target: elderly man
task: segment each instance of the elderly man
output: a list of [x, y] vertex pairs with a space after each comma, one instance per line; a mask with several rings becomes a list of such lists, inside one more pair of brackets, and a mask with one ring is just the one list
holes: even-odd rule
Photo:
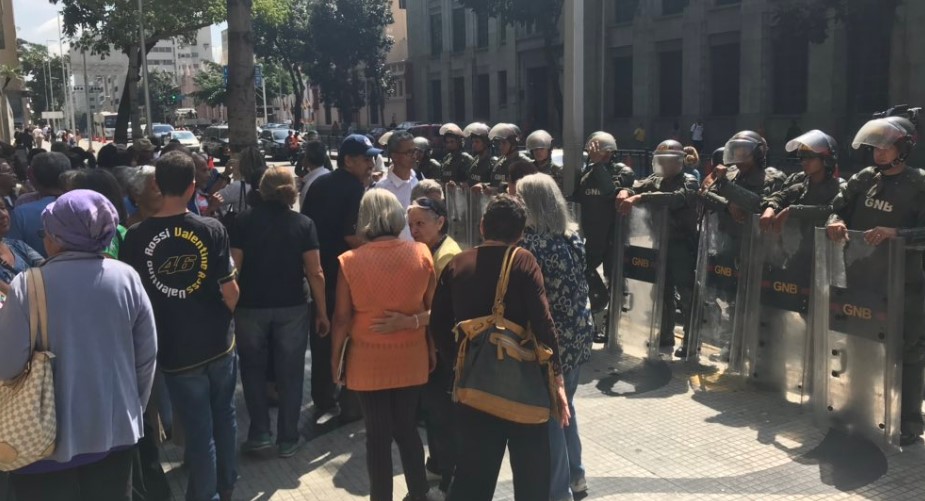
[[[411, 194], [414, 188], [419, 182], [414, 171], [417, 160], [415, 154], [417, 150], [414, 141], [414, 137], [406, 131], [396, 131], [388, 139], [387, 146], [389, 154], [392, 160], [392, 166], [385, 177], [374, 186], [394, 193], [405, 210], [412, 202]], [[409, 241], [413, 240], [407, 224], [400, 235], [401, 239]]]

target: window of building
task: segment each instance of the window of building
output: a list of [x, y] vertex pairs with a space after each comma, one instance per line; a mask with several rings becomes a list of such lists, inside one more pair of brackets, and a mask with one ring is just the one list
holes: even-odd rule
[[475, 108], [475, 115], [473, 119], [487, 122], [490, 121], [490, 81], [489, 74], [478, 74], [474, 98]]
[[485, 48], [489, 46], [488, 23], [489, 19], [487, 13], [479, 13], [477, 16], [477, 48]]
[[507, 71], [498, 71], [498, 95], [499, 107], [506, 107], [508, 103], [508, 92], [507, 75]]
[[442, 82], [438, 79], [430, 81], [430, 114], [432, 123], [443, 123], [442, 108]]
[[716, 5], [719, 6], [738, 4], [740, 4], [742, 0], [716, 0]]
[[507, 36], [508, 26], [499, 20], [498, 27], [499, 45], [503, 46], [507, 44]]
[[800, 114], [805, 112], [807, 107], [809, 56], [809, 43], [806, 37], [794, 36], [791, 32], [785, 35], [780, 33], [774, 38], [772, 60], [772, 76], [773, 112], [779, 114]]
[[614, 87], [613, 91], [614, 107], [614, 117], [631, 117], [633, 113], [633, 57], [631, 53], [628, 55], [614, 57]]
[[615, 23], [630, 23], [634, 20], [639, 3], [639, 0], [615, 0], [614, 4], [615, 18]]
[[865, 22], [849, 27], [848, 54], [853, 55], [847, 60], [848, 80], [848, 99], [852, 101], [848, 103], [848, 110], [863, 113], [883, 110], [890, 105], [889, 98], [890, 55], [892, 51], [891, 39], [893, 22], [889, 19], [881, 19], [873, 16]]
[[681, 14], [689, 3], [689, 0], [662, 0], [662, 15], [670, 15]]
[[711, 110], [714, 115], [736, 115], [739, 111], [740, 77], [740, 44], [736, 42], [715, 45], [710, 48], [711, 74]]
[[403, 97], [404, 95], [404, 82], [398, 79], [397, 84], [397, 91], [396, 93], [397, 97]]
[[332, 125], [331, 108], [329, 105], [325, 105], [324, 110], [324, 114], [325, 124], [328, 125]]
[[407, 0], [399, 0], [399, 8], [402, 9], [407, 9]]
[[436, 56], [440, 55], [443, 51], [443, 47], [442, 45], [443, 41], [442, 18], [440, 13], [430, 14], [430, 35], [431, 55]]
[[682, 92], [683, 85], [682, 72], [682, 49], [660, 51], [658, 55], [659, 87], [659, 111], [662, 116], [676, 116], [681, 114], [683, 101]]
[[465, 121], [466, 109], [466, 102], [465, 81], [465, 77], [455, 77], [452, 82], [453, 102], [452, 119], [458, 121]]
[[453, 43], [452, 48], [454, 52], [460, 52], [464, 50], [466, 46], [466, 27], [465, 10], [462, 8], [454, 8], [452, 12], [452, 27], [453, 31], [452, 36]]

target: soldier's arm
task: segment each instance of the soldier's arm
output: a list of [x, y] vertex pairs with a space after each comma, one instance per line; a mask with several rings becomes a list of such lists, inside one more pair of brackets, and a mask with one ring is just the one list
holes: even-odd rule
[[760, 212], [762, 200], [761, 196], [743, 187], [731, 182], [725, 182], [719, 189], [719, 194], [723, 196], [729, 203], [733, 203], [740, 207], [744, 210], [751, 213], [756, 213]]
[[696, 180], [693, 176], [685, 176], [684, 182], [676, 189], [672, 191], [662, 192], [649, 191], [640, 195], [640, 203], [643, 203], [654, 206], [666, 206], [671, 209], [677, 209], [686, 206], [690, 201], [698, 188]]
[[629, 187], [618, 187], [618, 191], [627, 191], [631, 195], [638, 195], [650, 192], [655, 190], [655, 179], [651, 176], [643, 179], [637, 180]]
[[850, 221], [857, 198], [868, 190], [875, 174], [872, 168], [867, 168], [852, 176], [842, 190], [835, 198], [832, 203], [833, 212], [829, 217], [827, 224], [844, 223]]
[[621, 187], [625, 188], [633, 186], [635, 179], [635, 172], [628, 167], [622, 166], [617, 174], [618, 183], [619, 181], [618, 189]]
[[834, 212], [833, 204], [834, 198], [838, 196], [845, 187], [840, 183], [836, 183], [835, 190], [835, 194], [827, 203], [811, 205], [794, 204], [790, 206], [790, 215], [793, 217], [819, 219], [829, 216]]
[[777, 212], [792, 205], [799, 197], [802, 192], [805, 188], [804, 184], [802, 182], [789, 185], [765, 198], [762, 204], [762, 208], [773, 208]]
[[724, 197], [715, 191], [711, 190], [700, 193], [701, 201], [705, 209], [715, 212], [725, 212], [728, 208], [729, 200]]

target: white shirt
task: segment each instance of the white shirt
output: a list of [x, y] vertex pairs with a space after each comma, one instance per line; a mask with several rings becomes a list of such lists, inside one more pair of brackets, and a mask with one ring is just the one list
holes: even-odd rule
[[[418, 184], [418, 180], [414, 171], [412, 169], [409, 180], [403, 180], [396, 175], [391, 168], [386, 177], [377, 183], [375, 187], [385, 189], [393, 193], [398, 199], [404, 209], [408, 208], [411, 202], [411, 193], [414, 187]], [[408, 241], [414, 241], [409, 228], [406, 224], [399, 238]]]
[[307, 173], [302, 179], [302, 188], [300, 192], [300, 207], [304, 205], [307, 193], [311, 184], [321, 176], [332, 171], [322, 167], [323, 168], [317, 168]]
[[693, 141], [703, 141], [703, 125], [695, 123], [691, 127], [690, 132], [691, 130], [692, 137], [691, 135]]

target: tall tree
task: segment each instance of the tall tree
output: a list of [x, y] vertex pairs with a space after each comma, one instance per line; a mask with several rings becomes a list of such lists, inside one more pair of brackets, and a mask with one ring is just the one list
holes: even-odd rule
[[213, 108], [227, 105], [227, 88], [224, 79], [224, 71], [221, 65], [206, 61], [193, 79], [195, 85], [197, 89], [192, 95], [197, 104], [205, 104]]
[[554, 104], [555, 116], [551, 118], [551, 124], [559, 124], [563, 115], [563, 98], [560, 80], [561, 74], [558, 61], [562, 53], [560, 29], [560, 22], [563, 11], [564, 0], [459, 0], [460, 4], [471, 9], [478, 14], [497, 18], [504, 25], [521, 25], [534, 28], [544, 37], [544, 54], [546, 61], [548, 78]]
[[[257, 17], [253, 25], [255, 41], [254, 45], [255, 55], [264, 62], [277, 65], [283, 69], [288, 76], [295, 98], [295, 105], [293, 111], [293, 128], [300, 130], [302, 123], [302, 104], [304, 99], [306, 84], [302, 63], [304, 56], [308, 51], [306, 32], [309, 30], [308, 25], [310, 0], [294, 0], [284, 18], [280, 19], [264, 16]], [[264, 71], [265, 78], [269, 72]]]
[[[306, 65], [311, 81], [320, 87], [322, 102], [335, 107], [350, 121], [367, 101], [366, 87], [371, 84], [374, 88], [371, 93], [383, 97], [385, 92], [383, 87], [387, 82], [384, 66], [385, 58], [394, 42], [385, 32], [385, 27], [394, 21], [389, 0], [329, 0], [313, 3], [310, 11]], [[370, 82], [367, 77], [376, 78]]]
[[228, 71], [227, 92], [229, 127], [229, 145], [233, 152], [237, 152], [256, 143], [256, 105], [254, 81], [255, 76], [254, 61], [254, 34], [252, 29], [253, 11], [253, 0], [227, 0], [228, 16]]
[[[177, 85], [173, 76], [167, 72], [155, 70], [149, 72], [149, 88], [152, 111], [151, 112], [152, 119], [159, 122], [168, 123], [173, 123], [173, 112], [178, 108], [182, 98], [180, 89]], [[143, 100], [143, 96], [138, 96], [139, 102]]]
[[76, 48], [88, 50], [93, 54], [107, 56], [114, 50], [125, 54], [129, 60], [114, 137], [117, 142], [127, 142], [127, 128], [130, 120], [137, 125], [133, 129], [135, 136], [140, 134], [139, 108], [135, 104], [142, 60], [159, 40], [178, 38], [187, 43], [194, 42], [196, 30], [222, 21], [225, 17], [225, 2], [221, 0], [148, 0], [144, 2], [143, 20], [145, 28], [146, 46], [140, 47], [139, 39], [138, 6], [136, 2], [125, 0], [48, 0], [53, 4], [61, 6], [64, 31]]
[[60, 78], [62, 63], [61, 57], [49, 53], [48, 48], [44, 45], [32, 43], [19, 39], [17, 43], [18, 54], [25, 83], [25, 87], [29, 94], [32, 105], [33, 121], [37, 121], [43, 111], [50, 111], [54, 109], [53, 103], [62, 101], [64, 93], [64, 88]]

